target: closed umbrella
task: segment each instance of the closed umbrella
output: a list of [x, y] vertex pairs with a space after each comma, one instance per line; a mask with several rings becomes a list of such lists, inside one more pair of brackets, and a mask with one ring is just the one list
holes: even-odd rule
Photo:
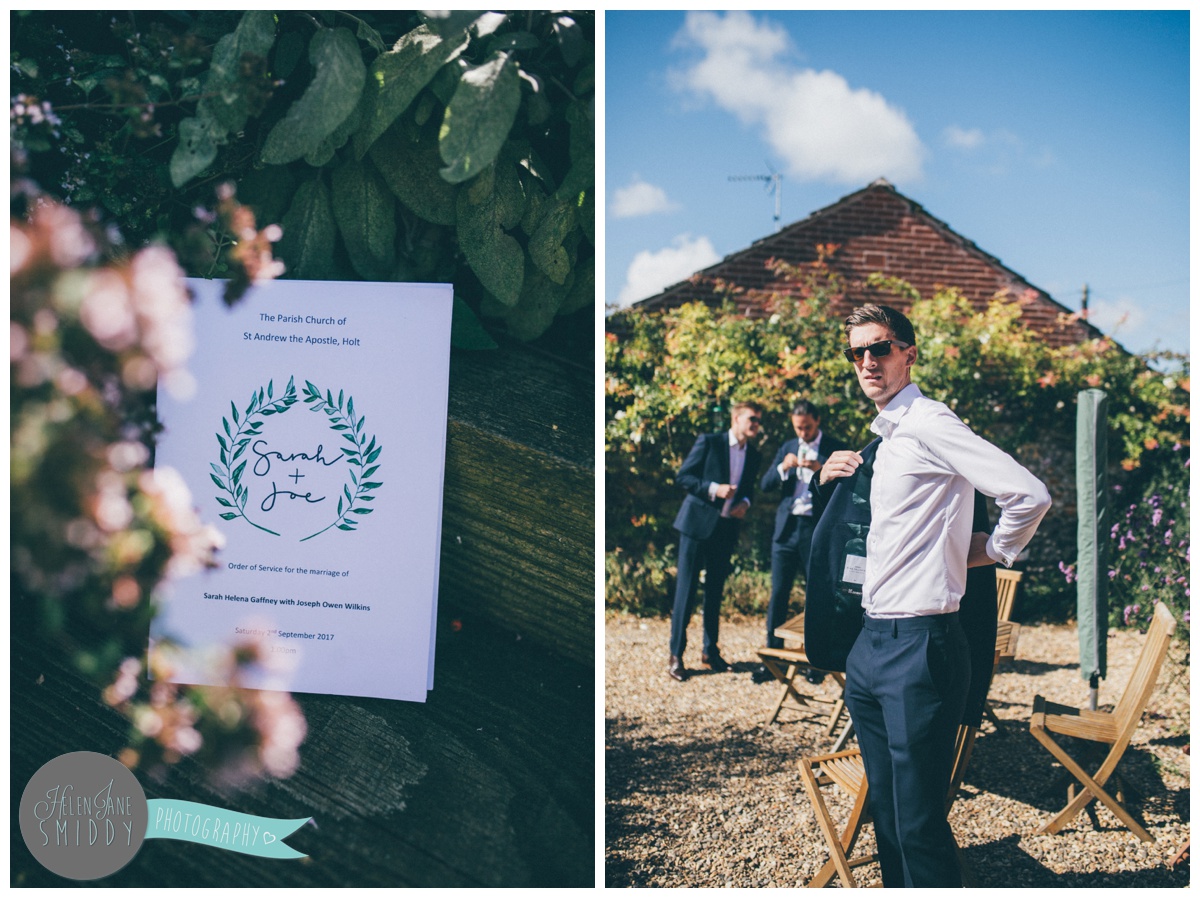
[[1110, 527], [1107, 497], [1107, 397], [1103, 390], [1088, 389], [1080, 392], [1078, 398], [1076, 449], [1077, 504], [1078, 510], [1077, 612], [1081, 676], [1090, 682], [1090, 708], [1096, 709], [1099, 678], [1106, 677], [1106, 654], [1108, 613], [1107, 596], [1108, 581], [1107, 570], [1108, 531]]

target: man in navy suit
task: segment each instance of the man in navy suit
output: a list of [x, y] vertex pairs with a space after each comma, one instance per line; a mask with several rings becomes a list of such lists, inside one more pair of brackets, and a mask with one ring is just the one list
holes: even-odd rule
[[[783, 641], [774, 631], [786, 621], [791, 592], [798, 571], [807, 570], [810, 548], [818, 514], [814, 509], [810, 484], [832, 452], [850, 448], [835, 437], [822, 432], [819, 408], [806, 400], [799, 400], [791, 411], [791, 421], [796, 437], [783, 443], [762, 479], [761, 486], [764, 493], [780, 491], [781, 497], [777, 510], [772, 547], [772, 588], [766, 620], [766, 646], [773, 648], [783, 648]], [[763, 664], [752, 674], [755, 682], [766, 682], [773, 677]], [[818, 683], [823, 675], [810, 673], [810, 679]]]
[[719, 616], [724, 584], [730, 570], [730, 561], [742, 518], [748, 509], [760, 459], [752, 440], [760, 433], [762, 408], [753, 402], [741, 402], [733, 406], [731, 428], [727, 431], [699, 436], [676, 476], [676, 483], [688, 492], [673, 525], [680, 532], [677, 580], [672, 613], [669, 675], [680, 682], [688, 676], [682, 660], [686, 644], [686, 628], [694, 606], [701, 567], [705, 569], [702, 664], [717, 673], [729, 668], [718, 649]]

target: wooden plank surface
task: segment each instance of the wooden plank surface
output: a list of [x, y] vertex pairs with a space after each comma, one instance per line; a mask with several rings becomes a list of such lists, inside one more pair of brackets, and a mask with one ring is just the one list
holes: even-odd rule
[[594, 378], [589, 362], [576, 364], [542, 355], [532, 348], [508, 349], [497, 353], [455, 353], [452, 362], [442, 545], [441, 589], [458, 597], [468, 614], [476, 614], [589, 663], [594, 659], [595, 609], [595, 505]]
[[[201, 845], [162, 839], [148, 840], [128, 867], [97, 883], [107, 886], [591, 886], [594, 881], [594, 670], [588, 665], [565, 659], [535, 642], [489, 626], [465, 626], [457, 633], [448, 624], [458, 609], [446, 600], [447, 617], [438, 632], [437, 682], [426, 703], [297, 694], [310, 727], [298, 772], [288, 780], [270, 782], [242, 795], [216, 790], [198, 765], [184, 760], [163, 784], [138, 773], [148, 798], [180, 798], [242, 812], [282, 818], [313, 816], [316, 826], [307, 825], [286, 841], [311, 857], [295, 861], [267, 860]], [[97, 700], [97, 688], [70, 669], [53, 647], [20, 638], [12, 643], [10, 883], [15, 886], [73, 885], [40, 867], [22, 843], [15, 813], [24, 785], [43, 763], [65, 752], [83, 750], [114, 754], [124, 745], [125, 721]]]

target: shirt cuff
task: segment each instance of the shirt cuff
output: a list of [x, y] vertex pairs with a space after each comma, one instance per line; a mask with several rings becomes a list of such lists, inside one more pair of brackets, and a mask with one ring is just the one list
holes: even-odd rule
[[716, 492], [719, 485], [715, 481], [710, 483], [707, 490], [710, 501], [715, 501], [717, 497]]
[[990, 558], [997, 563], [1001, 564], [1010, 569], [1015, 560], [1015, 556], [1011, 557], [1006, 556], [995, 544], [995, 532], [988, 539], [985, 550]]

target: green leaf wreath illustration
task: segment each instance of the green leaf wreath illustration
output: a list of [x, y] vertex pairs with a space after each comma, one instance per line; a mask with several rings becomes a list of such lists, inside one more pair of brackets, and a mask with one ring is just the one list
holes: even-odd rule
[[215, 498], [218, 503], [229, 510], [219, 515], [224, 520], [229, 521], [240, 517], [256, 528], [276, 536], [280, 534], [251, 520], [245, 511], [250, 491], [241, 483], [247, 460], [238, 463], [252, 439], [260, 435], [263, 417], [285, 413], [298, 400], [293, 377], [289, 380], [282, 397], [274, 399], [273, 380], [269, 382], [265, 390], [261, 386], [252, 393], [251, 399], [240, 417], [236, 403], [231, 401], [232, 427], [229, 418], [221, 417], [224, 434], [217, 432], [216, 438], [220, 447], [220, 464], [211, 463], [210, 478], [229, 498], [219, 495]]
[[362, 516], [373, 513], [373, 508], [366, 504], [375, 501], [372, 493], [382, 485], [382, 481], [369, 479], [377, 474], [380, 466], [377, 462], [382, 450], [373, 435], [368, 439], [365, 430], [365, 416], [356, 415], [353, 397], [348, 397], [340, 390], [335, 403], [332, 391], [327, 389], [324, 395], [318, 387], [305, 380], [304, 400], [312, 412], [324, 412], [328, 418], [331, 429], [339, 433], [351, 445], [340, 447], [350, 469], [350, 482], [343, 485], [337, 508], [337, 518], [326, 527], [300, 540], [305, 542], [336, 526], [339, 530], [355, 532]]

